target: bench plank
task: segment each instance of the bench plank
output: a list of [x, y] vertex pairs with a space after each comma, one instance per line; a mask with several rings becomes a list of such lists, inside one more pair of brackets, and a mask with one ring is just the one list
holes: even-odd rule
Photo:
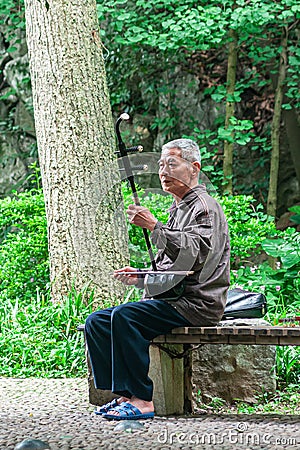
[[184, 344], [226, 344], [237, 345], [241, 344], [246, 345], [300, 345], [300, 327], [264, 326], [241, 326], [236, 326], [197, 327], [182, 327], [174, 329], [168, 334], [163, 336], [159, 336], [153, 340], [153, 343]]

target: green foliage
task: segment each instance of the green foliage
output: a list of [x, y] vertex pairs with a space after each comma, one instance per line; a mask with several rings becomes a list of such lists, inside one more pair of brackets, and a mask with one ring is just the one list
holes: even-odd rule
[[276, 229], [273, 222], [263, 211], [262, 205], [254, 206], [255, 200], [250, 196], [241, 196], [220, 197], [220, 202], [227, 218], [230, 234], [231, 246], [232, 268], [239, 266], [242, 262], [246, 262], [249, 257], [261, 253], [262, 249], [261, 245], [265, 238], [277, 234]]
[[300, 385], [300, 353], [299, 348], [291, 347], [278, 347], [276, 351], [276, 358], [277, 376], [280, 381], [281, 385], [286, 387], [290, 384], [295, 384]]
[[275, 258], [280, 258], [282, 265], [283, 269], [290, 269], [294, 267], [295, 270], [300, 269], [300, 234], [293, 229], [288, 229], [281, 238], [265, 240], [262, 245], [267, 254]]
[[229, 0], [220, 4], [219, 0], [213, 0], [209, 2], [201, 1], [196, 3], [192, 0], [186, 0], [179, 2], [175, 0], [138, 0], [134, 1], [116, 0], [108, 1], [98, 0], [98, 13], [100, 22], [109, 19], [116, 34], [116, 43], [134, 46], [141, 44], [157, 48], [162, 51], [169, 50], [176, 51], [183, 48], [190, 51], [203, 50], [222, 45], [227, 37], [228, 29], [233, 28], [243, 37], [249, 39], [249, 35], [261, 33], [262, 28], [273, 26], [277, 23], [295, 20], [299, 14], [298, 4], [296, 0], [289, 0], [278, 3], [271, 1], [255, 0], [250, 2]]
[[291, 384], [286, 388], [271, 394], [267, 392], [263, 392], [261, 395], [257, 395], [254, 404], [243, 402], [237, 400], [234, 406], [226, 411], [232, 413], [236, 412], [240, 414], [259, 414], [263, 413], [288, 414], [299, 414], [300, 408], [299, 409], [300, 404], [299, 385]]
[[93, 295], [86, 288], [83, 292], [77, 293], [73, 290], [61, 304], [53, 304], [48, 296], [38, 294], [29, 302], [27, 298], [12, 300], [6, 299], [0, 303], [0, 376], [23, 377], [73, 377], [84, 376], [86, 372], [83, 336], [77, 330], [77, 326], [85, 321], [86, 317], [92, 312]]
[[[250, 2], [229, 0], [220, 4], [219, 0], [213, 0], [208, 3], [203, 1], [196, 3], [192, 0], [185, 0], [181, 2], [173, 0], [163, 0], [158, 2], [154, 0], [137, 0], [133, 1], [115, 0], [109, 1], [97, 0], [97, 7], [100, 24], [103, 24], [102, 35], [106, 47], [111, 49], [111, 54], [108, 58], [108, 67], [112, 64], [122, 64], [121, 57], [134, 59], [136, 55], [143, 56], [137, 59], [137, 68], [143, 71], [144, 63], [155, 63], [155, 58], [147, 57], [150, 52], [160, 58], [160, 62], [164, 68], [170, 67], [170, 57], [174, 65], [180, 61], [184, 65], [184, 60], [195, 53], [219, 48], [227, 45], [229, 28], [236, 30], [239, 40], [240, 47], [254, 62], [257, 68], [264, 70], [266, 63], [276, 59], [279, 50], [277, 36], [281, 35], [281, 29], [288, 24], [292, 28], [300, 16], [299, 7], [297, 0], [287, 0], [283, 2], [275, 2], [267, 0], [255, 0]], [[291, 92], [290, 97], [296, 94], [297, 82], [296, 77], [299, 64], [298, 48], [292, 38], [290, 46], [291, 64], [289, 80]], [[225, 85], [214, 84], [212, 95], [219, 102], [224, 96], [226, 89]], [[245, 86], [238, 81], [234, 98], [228, 101], [240, 101]], [[133, 66], [128, 64], [126, 70], [131, 72]], [[116, 76], [120, 77], [120, 70]], [[132, 49], [129, 54], [128, 48]]]
[[264, 414], [268, 413], [285, 414], [299, 414], [300, 410], [300, 403], [299, 384], [290, 384], [283, 389], [278, 390], [274, 393], [263, 391], [254, 396], [255, 399], [253, 403], [243, 401], [236, 399], [232, 405], [227, 405], [223, 398], [212, 397], [208, 403], [203, 404], [201, 401], [201, 392], [198, 391], [196, 400], [198, 408], [202, 411], [212, 412], [214, 414]]
[[263, 247], [268, 255], [279, 259], [278, 268], [270, 273], [269, 283], [275, 284], [278, 291], [280, 291], [280, 302], [276, 302], [276, 310], [281, 303], [281, 316], [287, 317], [299, 315], [300, 307], [300, 279], [299, 275], [300, 271], [300, 234], [292, 229], [287, 229], [281, 237], [273, 240], [265, 240], [263, 243]]
[[300, 285], [299, 278], [294, 270], [280, 268], [279, 264], [277, 269], [272, 269], [266, 261], [258, 266], [254, 265], [250, 266], [241, 266], [237, 269], [232, 269], [231, 280], [231, 286], [240, 287], [247, 290], [251, 290], [261, 292], [265, 294], [267, 298], [268, 308], [268, 319], [273, 323], [277, 324], [279, 318], [295, 316], [299, 312], [300, 306]]
[[[133, 1], [114, 0], [109, 2], [98, 2], [98, 11], [100, 20], [104, 20], [108, 14], [114, 16], [114, 30], [117, 32], [116, 39], [119, 44], [134, 45], [141, 43], [157, 48], [162, 51], [166, 49], [176, 51], [179, 47], [195, 48], [198, 41], [198, 48], [205, 46], [208, 48], [209, 44], [217, 44], [221, 42], [225, 32], [221, 24], [222, 18], [225, 25], [227, 16], [217, 2], [213, 1], [208, 5], [203, 6], [199, 4], [195, 7], [195, 2], [191, 0], [186, 0], [182, 2], [168, 0], [157, 2], [156, 0], [146, 1], [141, 0]], [[219, 20], [213, 20], [216, 16]], [[197, 41], [195, 41], [195, 35], [197, 35]], [[126, 3], [126, 9], [123, 7]]]
[[[1, 287], [1, 295], [11, 299], [35, 297], [36, 289], [45, 294], [49, 280], [46, 222], [43, 197], [40, 191], [33, 191], [21, 194], [13, 198], [9, 197], [0, 202], [0, 219], [1, 233], [0, 237]], [[254, 207], [254, 199], [249, 196], [235, 196], [219, 198], [228, 220], [231, 239], [232, 264], [237, 265], [248, 258], [253, 254], [261, 251], [261, 242], [268, 236], [276, 234], [275, 226], [262, 211], [261, 205]], [[144, 206], [149, 208], [158, 219], [165, 223], [168, 216], [168, 210], [174, 199], [169, 195], [162, 195], [151, 191], [147, 192], [140, 189], [141, 201]], [[131, 264], [138, 267], [144, 267], [150, 265], [141, 229], [131, 224], [127, 224], [130, 238]], [[125, 209], [132, 201], [132, 194], [124, 182], [123, 187], [123, 193], [125, 201]]]
[[[229, 126], [225, 129], [223, 117], [220, 117], [215, 129], [207, 130], [202, 130], [196, 126], [194, 128], [191, 136], [184, 135], [183, 137], [190, 138], [196, 140], [200, 148], [202, 164], [202, 170], [209, 178], [212, 184], [220, 187], [223, 182], [223, 171], [222, 162], [218, 155], [225, 141], [232, 142], [235, 144], [235, 156], [238, 156], [239, 149], [250, 143], [253, 149], [261, 151], [262, 143], [265, 143], [265, 139], [255, 136], [253, 129], [254, 125], [251, 120], [240, 120], [235, 117], [231, 117]], [[264, 165], [267, 159], [262, 156], [259, 158], [260, 164]], [[234, 180], [234, 185], [236, 188], [236, 180]], [[262, 186], [257, 182], [258, 188]], [[251, 185], [249, 189], [253, 189]]]
[[37, 290], [44, 294], [47, 290], [49, 279], [49, 273], [46, 216], [43, 195], [40, 190], [34, 190], [23, 193], [16, 194], [13, 196], [0, 200], [0, 300], [7, 299], [14, 300], [19, 298], [29, 301], [36, 296]]
[[[264, 151], [260, 153], [260, 146], [255, 143], [256, 138], [262, 138], [261, 133], [254, 130], [243, 128], [257, 117], [254, 110], [249, 118], [249, 106], [253, 110], [253, 102], [267, 94], [271, 87], [269, 72], [277, 70], [280, 37], [285, 26], [289, 26], [289, 47], [288, 76], [286, 81], [288, 102], [283, 106], [289, 109], [299, 107], [299, 91], [298, 78], [300, 53], [297, 44], [297, 22], [300, 16], [298, 0], [273, 1], [269, 0], [236, 1], [228, 0], [221, 2], [214, 0], [210, 2], [186, 0], [180, 2], [173, 0], [109, 0], [97, 0], [97, 7], [104, 47], [104, 53], [113, 109], [117, 112], [124, 109], [153, 118], [152, 133], [159, 132], [166, 136], [177, 135], [180, 131], [180, 101], [176, 87], [178, 68], [184, 72], [194, 74], [199, 80], [199, 96], [204, 95], [224, 104], [225, 100], [243, 103], [237, 117], [233, 117], [230, 129], [224, 129], [224, 123], [219, 123], [213, 131], [215, 144], [206, 144], [207, 151], [220, 158], [223, 142], [234, 139], [235, 144], [235, 161], [239, 159], [240, 147], [247, 145], [250, 152], [257, 151], [252, 161], [254, 170], [260, 166], [267, 168], [269, 156], [265, 150], [270, 149], [270, 137], [265, 135]], [[12, 43], [7, 51], [13, 51], [18, 40], [17, 30], [25, 28], [23, 0], [4, 0], [0, 6], [0, 18], [6, 29], [10, 29]], [[231, 28], [237, 31], [239, 48], [239, 66], [235, 91], [230, 98], [226, 98], [225, 59], [228, 43], [228, 32]], [[251, 187], [235, 181], [234, 192], [253, 193], [258, 198], [266, 191], [267, 178], [263, 177]], [[217, 173], [212, 182], [221, 186], [221, 161], [212, 166]], [[162, 94], [168, 100], [162, 117], [158, 111]], [[197, 137], [191, 118], [190, 129], [183, 132]], [[239, 164], [234, 170], [241, 172], [248, 169]]]
[[269, 314], [269, 318], [272, 322], [277, 323], [279, 317], [292, 317], [299, 314], [300, 308], [300, 280], [299, 276], [300, 266], [300, 234], [293, 229], [289, 229], [280, 233], [279, 237], [271, 239], [263, 239], [261, 245], [266, 254], [278, 259], [274, 270], [266, 261], [258, 266], [253, 265], [249, 266], [241, 266], [232, 272], [232, 285], [238, 285], [246, 289], [255, 290], [265, 293], [268, 302]]
[[[105, 58], [113, 108], [119, 111], [124, 109], [135, 114], [153, 117], [151, 131], [168, 137], [184, 133], [201, 141], [201, 133], [208, 137], [202, 147], [214, 157], [214, 163], [209, 165], [207, 172], [214, 184], [221, 188], [222, 180], [222, 148], [225, 141], [235, 142], [234, 171], [240, 174], [239, 180], [234, 179], [234, 192], [249, 194], [261, 199], [267, 191], [268, 177], [258, 175], [268, 171], [270, 144], [270, 134], [265, 126], [272, 113], [272, 85], [269, 71], [276, 74], [278, 67], [281, 35], [285, 27], [289, 27], [288, 70], [286, 82], [288, 101], [284, 107], [289, 109], [297, 107], [299, 100], [299, 49], [297, 45], [297, 22], [300, 13], [297, 0], [273, 1], [269, 0], [233, 1], [220, 2], [216, 0], [210, 2], [186, 0], [180, 2], [173, 0], [150, 1], [142, 0], [119, 0], [109, 1], [97, 0], [99, 17], [104, 45], [109, 50]], [[182, 101], [178, 81], [181, 74], [193, 74], [198, 83], [199, 102], [211, 98], [220, 109], [218, 114], [223, 120], [204, 131], [196, 116], [186, 120], [184, 125], [180, 124]], [[235, 29], [238, 39], [238, 66], [235, 92], [226, 98], [226, 62], [224, 58], [228, 51], [229, 29]], [[241, 103], [229, 127], [225, 129], [222, 113], [225, 101]], [[249, 169], [245, 160], [251, 163], [257, 181], [252, 185], [243, 181]], [[245, 145], [249, 156], [245, 158], [242, 152]]]
[[20, 43], [18, 32], [19, 29], [25, 29], [25, 19], [24, 0], [1, 0], [0, 5], [0, 25], [6, 25], [1, 27], [1, 31], [5, 37], [7, 41], [13, 40], [14, 44], [9, 46], [6, 50], [6, 52], [11, 53], [15, 51], [16, 49], [15, 45]]

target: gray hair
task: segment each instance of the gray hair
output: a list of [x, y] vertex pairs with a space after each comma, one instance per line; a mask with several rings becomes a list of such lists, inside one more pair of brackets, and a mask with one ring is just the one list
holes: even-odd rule
[[176, 148], [180, 150], [181, 152], [181, 157], [187, 161], [192, 162], [198, 161], [201, 165], [201, 156], [199, 147], [196, 142], [190, 139], [182, 139], [184, 138], [180, 139], [173, 140], [167, 143], [162, 146], [162, 151], [169, 150], [172, 148]]

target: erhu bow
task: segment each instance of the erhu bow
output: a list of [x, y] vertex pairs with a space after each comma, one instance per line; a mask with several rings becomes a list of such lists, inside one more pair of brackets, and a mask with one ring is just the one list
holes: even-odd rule
[[[123, 120], [129, 120], [130, 116], [126, 113], [122, 113], [118, 119], [117, 119], [115, 128], [118, 142], [118, 146], [119, 150], [116, 152], [119, 157], [124, 167], [119, 169], [125, 171], [126, 178], [130, 185], [133, 195], [135, 205], [140, 206], [140, 203], [135, 184], [133, 174], [133, 170], [146, 170], [148, 166], [133, 166], [132, 168], [128, 156], [131, 153], [142, 152], [143, 148], [141, 145], [136, 146], [128, 148], [127, 149], [121, 137], [120, 129], [120, 125]], [[145, 240], [153, 271], [157, 271], [157, 267], [155, 261], [147, 228], [142, 228]]]

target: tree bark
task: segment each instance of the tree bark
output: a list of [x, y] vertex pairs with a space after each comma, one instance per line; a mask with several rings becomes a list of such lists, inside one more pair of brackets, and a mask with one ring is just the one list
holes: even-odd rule
[[80, 292], [87, 285], [94, 290], [97, 303], [119, 301], [124, 289], [119, 282], [114, 281], [110, 273], [113, 269], [123, 265], [127, 260], [127, 235], [123, 213], [117, 164], [114, 160], [115, 139], [105, 72], [96, 9], [95, 0], [25, 0], [27, 41], [29, 54], [36, 130], [39, 156], [47, 212], [52, 299], [57, 302], [73, 288]]
[[[228, 100], [228, 96], [233, 96], [235, 90], [236, 78], [237, 56], [237, 35], [234, 29], [230, 29], [229, 34], [230, 39], [229, 44], [228, 58], [227, 73], [227, 87], [226, 91], [227, 99], [226, 103], [225, 122], [225, 130], [230, 126], [230, 119], [234, 116], [235, 106], [234, 102]], [[233, 190], [232, 186], [233, 166], [233, 156], [234, 142], [224, 141], [224, 150], [223, 171], [224, 177], [223, 192], [225, 193], [232, 194]], [[232, 132], [232, 137], [234, 136]]]
[[278, 79], [275, 94], [274, 110], [271, 128], [271, 143], [272, 147], [270, 169], [270, 174], [268, 195], [267, 204], [267, 214], [276, 218], [277, 200], [277, 194], [278, 176], [279, 166], [280, 144], [280, 134], [281, 112], [284, 90], [284, 82], [286, 77], [287, 61], [288, 27], [284, 27], [281, 43], [281, 50], [278, 74]]

